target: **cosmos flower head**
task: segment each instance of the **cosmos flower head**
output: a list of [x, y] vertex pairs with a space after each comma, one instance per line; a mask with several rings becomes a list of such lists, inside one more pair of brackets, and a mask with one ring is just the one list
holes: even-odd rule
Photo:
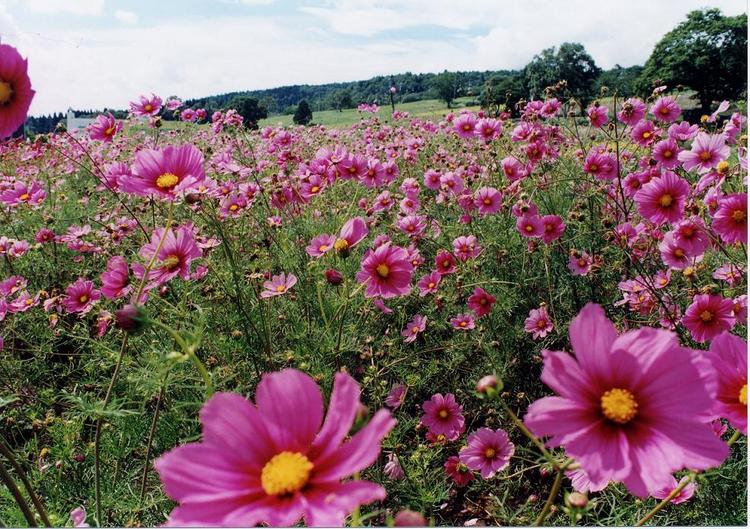
[[203, 168], [204, 158], [200, 150], [190, 143], [180, 146], [174, 146], [170, 145], [160, 149], [143, 149], [136, 154], [131, 176], [120, 180], [121, 190], [143, 196], [152, 196], [163, 200], [174, 201], [196, 188], [205, 180], [206, 176]]
[[25, 122], [30, 105], [35, 93], [32, 87], [27, 71], [28, 66], [27, 60], [22, 58], [16, 48], [7, 44], [0, 44], [0, 140], [9, 137]]
[[155, 464], [167, 494], [179, 504], [170, 514], [168, 526], [253, 526], [263, 523], [273, 526], [294, 526], [302, 517], [308, 526], [342, 526], [347, 516], [358, 506], [385, 498], [385, 490], [379, 485], [365, 480], [341, 481], [373, 464], [380, 453], [380, 443], [396, 423], [388, 410], [378, 410], [367, 425], [345, 442], [360, 405], [360, 391], [358, 383], [346, 373], [336, 373], [327, 415], [323, 420], [323, 400], [320, 390], [311, 377], [295, 369], [288, 369], [264, 375], [256, 390], [254, 403], [235, 393], [217, 393], [203, 405], [200, 415], [203, 432], [202, 441], [179, 446], [159, 458]]

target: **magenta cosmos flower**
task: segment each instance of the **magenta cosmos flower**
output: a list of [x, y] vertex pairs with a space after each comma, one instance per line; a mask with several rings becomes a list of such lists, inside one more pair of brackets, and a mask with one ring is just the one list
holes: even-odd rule
[[595, 488], [611, 481], [622, 482], [636, 496], [645, 497], [664, 486], [675, 472], [686, 467], [701, 470], [721, 464], [728, 454], [728, 448], [714, 433], [708, 422], [714, 403], [710, 367], [697, 351], [681, 347], [674, 332], [643, 327], [619, 335], [599, 305], [587, 304], [571, 323], [570, 337], [575, 356], [560, 351], [545, 351], [542, 381], [560, 395], [540, 399], [531, 405], [525, 418], [526, 425], [536, 436], [551, 436], [547, 443], [551, 447], [563, 446], [569, 456], [578, 461]]
[[679, 116], [681, 112], [681, 108], [673, 97], [660, 97], [654, 104], [651, 109], [651, 112], [655, 120], [667, 123], [675, 121]]
[[141, 117], [148, 117], [157, 115], [161, 109], [162, 105], [162, 99], [156, 95], [152, 94], [150, 98], [142, 94], [137, 101], [130, 102], [130, 110], [133, 115]]
[[670, 171], [666, 171], [660, 178], [653, 179], [636, 193], [634, 197], [640, 214], [655, 224], [673, 223], [683, 219], [685, 202], [690, 191], [690, 186], [688, 182]]
[[682, 323], [690, 332], [694, 340], [700, 343], [709, 341], [724, 331], [730, 330], [735, 325], [735, 318], [733, 313], [734, 307], [733, 301], [718, 295], [701, 294], [693, 297], [692, 303], [687, 309], [682, 319]]
[[500, 210], [502, 203], [502, 194], [496, 189], [492, 187], [482, 187], [475, 192], [474, 199], [474, 204], [481, 215], [491, 215], [496, 213]]
[[450, 319], [450, 323], [454, 330], [458, 330], [467, 331], [475, 329], [475, 322], [473, 316], [470, 314], [459, 314], [454, 317]]
[[356, 276], [358, 281], [366, 284], [365, 297], [377, 297], [388, 298], [406, 295], [410, 292], [413, 267], [409, 259], [409, 252], [405, 249], [398, 246], [394, 246], [390, 243], [386, 243], [373, 250], [367, 251], [361, 264], [361, 269]]
[[93, 282], [80, 278], [75, 282], [67, 287], [63, 304], [68, 312], [75, 313], [83, 315], [89, 312], [101, 297], [101, 292], [94, 288]]
[[424, 402], [422, 406], [424, 413], [421, 418], [421, 421], [433, 435], [442, 435], [448, 438], [455, 437], [464, 430], [465, 419], [462, 413], [462, 407], [457, 403], [453, 394], [449, 393], [444, 396], [441, 394], [434, 394], [429, 400]]
[[396, 409], [402, 405], [405, 399], [408, 387], [404, 384], [394, 384], [388, 394], [385, 400], [385, 404], [392, 409]]
[[444, 469], [446, 473], [459, 487], [463, 487], [473, 480], [474, 476], [467, 466], [461, 462], [458, 456], [450, 456], [444, 464]]
[[131, 176], [122, 178], [120, 184], [122, 190], [144, 196], [153, 196], [167, 200], [174, 200], [181, 194], [195, 187], [206, 178], [203, 166], [204, 158], [200, 150], [191, 144], [186, 144], [178, 147], [170, 145], [162, 149], [143, 149], [136, 154]]
[[496, 298], [480, 287], [476, 287], [467, 301], [468, 307], [475, 313], [477, 317], [481, 317], [490, 313], [495, 302], [496, 302]]
[[316, 258], [322, 257], [326, 253], [334, 248], [334, 245], [337, 239], [335, 235], [325, 234], [321, 234], [313, 239], [306, 248], [306, 251], [309, 256]]
[[307, 526], [342, 526], [346, 518], [357, 506], [386, 498], [385, 489], [371, 482], [359, 480], [345, 482], [341, 480], [372, 465], [380, 454], [380, 443], [396, 423], [388, 410], [380, 409], [367, 425], [345, 442], [360, 405], [360, 389], [356, 381], [346, 373], [336, 373], [327, 415], [323, 421], [323, 402], [320, 390], [311, 377], [293, 368], [264, 375], [256, 391], [255, 405], [237, 393], [218, 393], [205, 403], [200, 414], [204, 440], [176, 447], [154, 463], [168, 495], [180, 504], [170, 514], [169, 525], [236, 526], [252, 527], [262, 522], [271, 526], [293, 526], [303, 517]]
[[93, 123], [88, 127], [89, 135], [92, 140], [98, 140], [111, 143], [116, 133], [122, 129], [122, 123], [116, 120], [112, 114], [108, 113], [107, 115], [99, 115]]
[[0, 139], [8, 137], [22, 125], [26, 119], [29, 107], [36, 92], [31, 88], [31, 83], [27, 71], [27, 60], [22, 58], [16, 48], [6, 44], [0, 44]]
[[506, 432], [502, 429], [492, 430], [488, 428], [481, 428], [468, 436], [467, 446], [460, 451], [459, 460], [471, 470], [479, 471], [482, 478], [489, 479], [507, 467], [515, 449], [514, 444], [510, 441]]
[[413, 318], [402, 331], [401, 334], [405, 339], [405, 343], [411, 343], [415, 341], [420, 333], [424, 332], [426, 326], [427, 318], [421, 315], [417, 314]]
[[279, 275], [274, 275], [271, 280], [264, 282], [263, 286], [265, 290], [259, 295], [263, 298], [268, 298], [283, 295], [297, 283], [297, 277], [293, 274], [288, 274], [282, 273]]
[[717, 210], [713, 217], [712, 227], [719, 235], [724, 243], [731, 244], [738, 242], [747, 243], [747, 193], [734, 193], [722, 197]]
[[697, 134], [694, 140], [690, 151], [683, 151], [678, 154], [678, 158], [683, 164], [683, 168], [688, 171], [693, 170], [697, 168], [699, 172], [706, 172], [715, 167], [722, 161], [727, 159], [730, 153], [730, 149], [723, 134], [710, 135], [702, 132]]
[[108, 260], [106, 271], [101, 274], [102, 287], [101, 291], [104, 296], [111, 300], [126, 296], [131, 292], [132, 288], [129, 281], [129, 267], [127, 262], [123, 256], [113, 256]]
[[428, 274], [424, 276], [417, 282], [417, 286], [419, 290], [419, 296], [423, 297], [429, 294], [434, 294], [437, 290], [440, 283], [442, 277], [440, 273], [436, 271], [433, 271]]
[[339, 238], [335, 241], [334, 246], [337, 251], [344, 253], [351, 249], [368, 235], [369, 231], [366, 222], [360, 217], [356, 217], [347, 221], [342, 227], [339, 234]]
[[747, 387], [748, 378], [747, 371], [747, 345], [746, 341], [725, 331], [713, 340], [710, 347], [709, 358], [718, 375], [717, 379], [718, 385], [715, 410], [718, 415], [727, 419], [734, 428], [747, 435], [747, 416], [748, 412]]
[[524, 323], [524, 327], [525, 331], [532, 334], [534, 340], [546, 337], [553, 329], [553, 323], [548, 313], [546, 305], [542, 305], [537, 309], [532, 309]]
[[[181, 226], [175, 229], [170, 229], [164, 235], [164, 228], [159, 228], [153, 232], [151, 241], [139, 250], [139, 255], [143, 261], [143, 263], [134, 263], [132, 267], [134, 274], [138, 279], [142, 279], [145, 272], [145, 264], [149, 264], [158, 248], [158, 254], [154, 265], [148, 275], [151, 287], [163, 284], [179, 275], [184, 280], [190, 280], [190, 266], [193, 260], [199, 258], [202, 252], [196, 243], [190, 228], [186, 226]], [[163, 235], [164, 239], [160, 245]]]

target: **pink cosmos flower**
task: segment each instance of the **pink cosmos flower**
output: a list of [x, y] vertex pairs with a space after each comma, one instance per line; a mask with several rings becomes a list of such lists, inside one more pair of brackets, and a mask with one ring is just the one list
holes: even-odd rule
[[469, 236], [462, 236], [457, 238], [453, 241], [454, 255], [463, 262], [466, 262], [468, 259], [477, 257], [481, 253], [481, 248], [479, 245], [475, 236], [471, 235]]
[[693, 301], [686, 311], [682, 319], [682, 323], [690, 332], [693, 339], [699, 343], [703, 343], [712, 339], [725, 331], [731, 330], [735, 323], [735, 318], [733, 312], [734, 305], [732, 300], [718, 295], [700, 294], [693, 297]]
[[655, 120], [667, 123], [675, 121], [679, 116], [681, 112], [681, 108], [673, 97], [660, 97], [653, 105], [651, 108], [651, 112]]
[[136, 154], [131, 176], [120, 180], [121, 189], [141, 196], [153, 196], [167, 200], [174, 200], [183, 193], [198, 186], [206, 177], [203, 167], [204, 157], [200, 150], [189, 143], [178, 147], [170, 146], [160, 149], [143, 149]]
[[474, 476], [467, 466], [461, 462], [458, 456], [450, 456], [444, 464], [444, 469], [446, 473], [459, 487], [463, 487], [473, 480]]
[[134, 116], [143, 117], [149, 117], [157, 115], [160, 112], [162, 104], [162, 99], [156, 95], [152, 94], [150, 98], [142, 94], [137, 101], [130, 102], [130, 111]]
[[411, 282], [413, 271], [413, 266], [409, 260], [409, 254], [407, 250], [399, 246], [395, 246], [390, 243], [386, 243], [373, 250], [368, 250], [365, 255], [361, 264], [361, 269], [356, 276], [358, 281], [362, 283], [367, 283], [365, 297], [372, 297], [379, 296], [386, 299], [399, 296], [408, 295], [411, 289]]
[[262, 523], [272, 526], [293, 526], [303, 517], [307, 526], [342, 526], [346, 518], [357, 506], [385, 498], [385, 489], [371, 482], [362, 480], [342, 482], [343, 479], [372, 465], [379, 455], [381, 441], [396, 424], [389, 411], [382, 409], [348, 441], [344, 441], [355, 419], [360, 403], [360, 386], [346, 373], [336, 373], [327, 416], [323, 422], [323, 400], [319, 389], [310, 376], [292, 368], [264, 375], [257, 388], [255, 405], [236, 393], [216, 393], [203, 407], [200, 414], [204, 440], [177, 447], [157, 460], [155, 464], [167, 494], [179, 504], [170, 515], [168, 524], [174, 526], [254, 526]]
[[400, 218], [397, 223], [397, 227], [410, 237], [420, 237], [423, 233], [427, 225], [427, 217], [420, 215], [407, 215], [407, 216]]
[[683, 151], [679, 153], [678, 158], [683, 164], [683, 168], [687, 171], [691, 171], [697, 168], [699, 172], [707, 172], [729, 157], [730, 149], [723, 134], [717, 134], [711, 135], [701, 132], [696, 135], [690, 151]]
[[673, 169], [679, 165], [680, 163], [678, 156], [681, 150], [677, 143], [674, 139], [669, 138], [658, 142], [653, 146], [652, 155], [655, 160], [661, 164], [661, 166], [667, 169]]
[[481, 138], [487, 142], [491, 141], [500, 136], [502, 132], [502, 124], [499, 120], [490, 118], [483, 118], [478, 121], [475, 126], [475, 132], [476, 136]]
[[426, 326], [427, 318], [418, 314], [417, 313], [401, 332], [401, 335], [405, 338], [404, 343], [411, 343], [415, 341], [420, 333], [424, 332]]
[[450, 319], [450, 323], [455, 330], [469, 331], [475, 329], [475, 322], [473, 316], [470, 314], [458, 314], [458, 315]]
[[669, 222], [674, 223], [683, 218], [685, 202], [690, 191], [690, 186], [688, 182], [670, 171], [666, 171], [661, 177], [652, 180], [636, 193], [634, 199], [637, 204], [639, 213], [657, 225]]
[[111, 143], [116, 133], [118, 133], [122, 128], [122, 123], [115, 119], [111, 112], [106, 115], [99, 115], [96, 119], [88, 128], [89, 135], [92, 140], [98, 140]]
[[306, 251], [309, 256], [317, 258], [322, 257], [324, 254], [333, 249], [337, 239], [336, 235], [322, 234], [312, 240], [306, 248]]
[[467, 446], [460, 451], [459, 460], [471, 470], [479, 471], [482, 478], [489, 479], [507, 467], [515, 449], [514, 444], [510, 441], [506, 432], [502, 429], [492, 430], [488, 428], [481, 428], [468, 436]]
[[516, 225], [517, 230], [523, 237], [530, 238], [534, 238], [541, 237], [544, 232], [544, 226], [539, 215], [525, 215], [518, 218]]
[[718, 385], [715, 409], [716, 414], [728, 420], [734, 428], [747, 435], [747, 416], [748, 412], [747, 387], [748, 380], [747, 371], [747, 345], [746, 341], [728, 332], [724, 332], [714, 338], [710, 346], [709, 355], [710, 360], [718, 375], [717, 379]]
[[546, 215], [540, 218], [543, 228], [543, 230], [541, 235], [542, 239], [546, 244], [550, 244], [561, 237], [565, 230], [566, 226], [562, 218], [557, 215]]
[[389, 478], [393, 480], [399, 480], [404, 478], [405, 474], [395, 453], [392, 452], [387, 455], [387, 461], [383, 469], [385, 475]]
[[610, 120], [608, 115], [609, 111], [606, 106], [596, 105], [592, 105], [587, 109], [587, 113], [589, 120], [590, 124], [595, 128], [600, 128]]
[[627, 125], [632, 127], [642, 120], [646, 113], [647, 105], [637, 98], [629, 98], [623, 103], [622, 108], [617, 114], [618, 119]]
[[713, 217], [712, 227], [719, 235], [724, 243], [731, 244], [739, 242], [747, 244], [747, 193], [734, 193], [725, 196], [720, 199], [717, 211]]
[[482, 187], [475, 192], [474, 197], [474, 204], [481, 215], [491, 215], [496, 213], [500, 210], [502, 203], [502, 194], [496, 189], [492, 187]]
[[532, 309], [524, 323], [524, 327], [525, 331], [532, 334], [533, 339], [540, 339], [546, 337], [554, 328], [552, 321], [548, 313], [546, 305], [542, 305], [537, 309]]
[[633, 128], [631, 132], [631, 137], [635, 143], [642, 147], [647, 147], [658, 141], [660, 130], [655, 127], [652, 121], [646, 120], [640, 120]]
[[451, 437], [458, 432], [462, 432], [464, 428], [465, 419], [462, 413], [462, 406], [457, 403], [453, 394], [449, 393], [444, 396], [442, 394], [436, 393], [428, 400], [423, 403], [422, 408], [424, 412], [421, 418], [421, 422], [427, 427], [429, 431], [435, 435], [442, 435], [446, 437]]
[[440, 250], [435, 258], [435, 264], [437, 272], [441, 275], [447, 275], [455, 272], [456, 268], [456, 260], [454, 256], [449, 252], [445, 250]]
[[349, 250], [364, 239], [369, 233], [366, 222], [360, 217], [356, 217], [347, 221], [342, 227], [339, 234], [339, 238], [335, 241], [334, 246], [338, 252], [345, 252]]
[[423, 297], [429, 294], [434, 294], [437, 290], [438, 286], [440, 283], [442, 276], [439, 272], [433, 271], [428, 274], [424, 276], [417, 282], [417, 286], [419, 290], [419, 296]]
[[63, 304], [66, 310], [71, 313], [76, 313], [82, 316], [89, 312], [101, 297], [101, 292], [94, 287], [94, 282], [80, 278], [67, 287]]
[[16, 48], [6, 44], [0, 44], [0, 140], [10, 136], [25, 122], [30, 104], [36, 92], [31, 88], [31, 83], [27, 71], [27, 60], [22, 58]]
[[127, 261], [121, 256], [112, 256], [107, 263], [107, 270], [101, 274], [102, 287], [101, 291], [104, 296], [111, 300], [126, 296], [132, 291], [132, 286], [129, 282], [129, 269]]
[[611, 155], [595, 152], [590, 153], [584, 162], [583, 171], [589, 174], [600, 180], [611, 180], [617, 177], [617, 169], [618, 165], [615, 157]]
[[142, 279], [145, 273], [145, 264], [150, 263], [155, 253], [159, 249], [154, 266], [148, 274], [149, 289], [167, 282], [179, 275], [184, 280], [190, 280], [190, 266], [193, 260], [199, 258], [202, 253], [195, 241], [191, 228], [187, 226], [181, 226], [174, 229], [169, 229], [164, 237], [164, 240], [160, 247], [160, 242], [164, 233], [164, 228], [159, 228], [154, 231], [150, 242], [138, 251], [143, 263], [133, 263], [132, 269], [136, 278]]
[[692, 139], [698, 133], [700, 128], [698, 124], [692, 125], [688, 121], [683, 121], [680, 123], [671, 124], [668, 130], [668, 135], [669, 137], [678, 141], [686, 141]]
[[[46, 197], [47, 194], [40, 182], [34, 180], [30, 186], [20, 181], [15, 182], [11, 187], [6, 189], [0, 193], [0, 201], [11, 207], [15, 207], [21, 205], [26, 205], [34, 209], [40, 206]], [[0, 124], [2, 119], [0, 116]]]
[[274, 275], [271, 280], [264, 282], [263, 286], [265, 290], [261, 292], [260, 296], [265, 299], [277, 296], [283, 295], [297, 283], [297, 277], [293, 274], [282, 273], [278, 275]]
[[467, 139], [475, 137], [475, 130], [477, 123], [475, 115], [467, 112], [459, 116], [459, 118], [454, 121], [453, 127], [457, 135], [461, 138]]
[[[675, 497], [670, 500], [670, 503], [677, 505], [685, 502], [689, 500], [693, 497], [696, 490], [696, 486], [694, 482], [685, 485], [679, 493]], [[667, 481], [663, 487], [653, 493], [654, 498], [662, 500], [668, 497], [679, 485], [673, 476], [669, 481]], [[681, 479], [680, 484], [689, 478], [686, 476]]]
[[74, 528], [87, 528], [91, 526], [86, 522], [87, 512], [83, 506], [79, 506], [71, 511], [69, 515]]
[[471, 295], [468, 299], [468, 307], [475, 313], [477, 317], [481, 317], [490, 313], [495, 302], [496, 302], [496, 298], [480, 287], [476, 287]]
[[388, 394], [385, 400], [385, 404], [389, 407], [394, 410], [400, 407], [403, 403], [405, 399], [407, 391], [407, 386], [404, 384], [394, 384]]
[[579, 463], [595, 487], [611, 481], [623, 482], [630, 492], [643, 498], [664, 486], [673, 473], [686, 467], [699, 470], [719, 465], [728, 455], [728, 447], [715, 436], [706, 419], [710, 415], [714, 404], [710, 368], [698, 352], [681, 347], [674, 332], [643, 327], [619, 335], [599, 305], [587, 304], [571, 323], [570, 336], [575, 357], [560, 351], [545, 351], [542, 381], [560, 395], [540, 399], [531, 405], [524, 420], [527, 426], [536, 436], [551, 436], [547, 443], [549, 447], [563, 446], [567, 454]]
[[593, 261], [590, 255], [586, 251], [582, 252], [576, 252], [576, 254], [572, 253], [569, 258], [568, 267], [571, 272], [575, 275], [585, 276], [590, 272]]
[[679, 222], [673, 231], [674, 239], [677, 244], [684, 249], [687, 254], [691, 256], [697, 256], [702, 254], [710, 246], [710, 240], [705, 225], [699, 216], [693, 216], [688, 219]]

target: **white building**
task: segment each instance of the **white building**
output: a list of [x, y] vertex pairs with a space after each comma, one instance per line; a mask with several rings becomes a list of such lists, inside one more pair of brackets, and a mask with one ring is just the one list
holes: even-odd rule
[[66, 128], [68, 132], [72, 133], [76, 132], [80, 130], [84, 130], [87, 126], [96, 120], [89, 118], [76, 118], [73, 110], [70, 107], [67, 111], [66, 120]]

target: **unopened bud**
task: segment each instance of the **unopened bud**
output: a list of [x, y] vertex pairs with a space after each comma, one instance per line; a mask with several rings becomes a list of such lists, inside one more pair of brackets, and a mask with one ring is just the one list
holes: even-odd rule
[[394, 526], [399, 527], [423, 527], [427, 526], [427, 522], [424, 516], [420, 513], [412, 510], [404, 509], [397, 513], [394, 519]]
[[578, 492], [573, 492], [567, 495], [566, 502], [570, 508], [583, 509], [588, 505], [588, 499], [586, 495], [582, 493]]
[[329, 269], [325, 271], [325, 277], [327, 282], [332, 285], [336, 286], [340, 285], [343, 281], [343, 275], [338, 271], [334, 269]]
[[142, 306], [131, 304], [129, 304], [115, 312], [115, 317], [116, 327], [129, 333], [136, 333], [144, 329], [148, 321], [148, 318]]
[[496, 395], [500, 391], [503, 389], [503, 385], [496, 375], [487, 375], [481, 378], [477, 383], [476, 387], [476, 391], [481, 394], [487, 395], [488, 397], [492, 397]]

